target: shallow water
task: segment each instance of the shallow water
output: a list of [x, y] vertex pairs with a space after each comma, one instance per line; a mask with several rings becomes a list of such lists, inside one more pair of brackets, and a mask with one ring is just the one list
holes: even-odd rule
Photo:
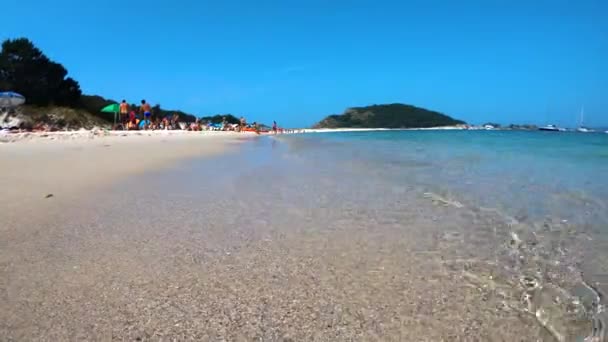
[[27, 253], [13, 260], [8, 289], [14, 299], [6, 305], [12, 314], [0, 327], [2, 336], [24, 341], [38, 337], [61, 340], [78, 338], [236, 340], [390, 341], [394, 340], [581, 341], [590, 336], [605, 340], [606, 313], [599, 293], [606, 285], [608, 242], [605, 231], [606, 175], [605, 137], [515, 132], [372, 132], [266, 137], [249, 141], [237, 152], [213, 159], [193, 160], [169, 169], [138, 176], [81, 202], [65, 215], [70, 219], [40, 227], [41, 242], [34, 238], [15, 248], [12, 254]]
[[[452, 292], [452, 308], [443, 311], [445, 321], [453, 320], [463, 308], [472, 308], [471, 321], [455, 324], [464, 329], [479, 320], [481, 336], [502, 339], [522, 338], [521, 332], [559, 340], [581, 339], [593, 335], [605, 337], [605, 319], [598, 291], [605, 291], [607, 271], [601, 261], [608, 251], [603, 233], [608, 222], [607, 198], [608, 183], [602, 176], [608, 174], [607, 137], [600, 135], [555, 135], [532, 132], [415, 132], [380, 132], [289, 136], [258, 140], [244, 147], [240, 154], [209, 169], [208, 162], [191, 163], [180, 178], [191, 179], [196, 175], [215, 183], [193, 201], [203, 201], [213, 197], [220, 211], [234, 211], [240, 219], [216, 220], [230, 227], [241, 227], [233, 242], [280, 236], [290, 248], [286, 255], [292, 256], [302, 240], [309, 240], [305, 255], [314, 251], [322, 256], [328, 247], [326, 239], [341, 240], [344, 245], [333, 252], [342, 256], [356, 246], [361, 249], [337, 267], [350, 274], [351, 282], [357, 282], [356, 264], [364, 263], [409, 264], [407, 273], [421, 277], [420, 283], [409, 286], [407, 292], [420, 293], [416, 308], [427, 300], [427, 307], [437, 306], [447, 292]], [[381, 286], [362, 280], [359, 291], [365, 292], [370, 285], [378, 291], [377, 303], [395, 295], [378, 276]], [[525, 328], [511, 330], [491, 327], [521, 315], [528, 316]], [[458, 283], [446, 288], [426, 282], [432, 277], [454, 279]], [[173, 191], [182, 194], [192, 193], [192, 188], [173, 186]], [[380, 334], [393, 338], [395, 332], [388, 329]], [[427, 335], [414, 324], [407, 329]], [[470, 298], [469, 288], [477, 291], [477, 297]], [[220, 164], [227, 169], [217, 172]], [[439, 320], [425, 317], [435, 324]], [[343, 281], [335, 287], [347, 286]]]
[[[531, 280], [534, 285], [522, 285], [523, 310], [536, 317], [536, 321], [558, 340], [582, 339], [589, 333], [588, 319], [594, 323], [595, 335], [605, 338], [606, 314], [600, 299], [608, 288], [608, 268], [604, 262], [608, 249], [608, 177], [608, 137], [604, 134], [556, 134], [540, 132], [466, 131], [390, 131], [289, 137], [284, 139], [298, 155], [318, 161], [325, 158], [362, 171], [360, 182], [365, 182], [372, 178], [388, 187], [408, 187], [438, 205], [456, 207], [465, 218], [461, 220], [460, 235], [478, 235], [479, 241], [455, 244], [454, 249], [475, 249], [475, 262], [495, 262], [493, 272], [507, 271], [505, 276], [513, 281], [517, 278]], [[373, 199], [386, 204], [393, 200], [388, 196], [378, 196]], [[452, 215], [443, 219], [455, 221], [463, 218]], [[409, 205], [420, 206], [419, 200]]]

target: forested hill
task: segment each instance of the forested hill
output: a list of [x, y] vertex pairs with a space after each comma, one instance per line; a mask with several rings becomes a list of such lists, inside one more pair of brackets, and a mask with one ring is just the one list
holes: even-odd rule
[[426, 109], [404, 104], [395, 103], [393, 104], [388, 104], [349, 108], [342, 115], [330, 115], [315, 125], [315, 128], [422, 128], [446, 126], [465, 124], [465, 122], [450, 117], [444, 114]]

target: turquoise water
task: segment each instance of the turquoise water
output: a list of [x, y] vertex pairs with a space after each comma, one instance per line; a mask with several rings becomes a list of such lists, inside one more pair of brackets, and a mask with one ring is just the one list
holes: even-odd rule
[[558, 220], [566, 220], [581, 224], [591, 225], [600, 229], [608, 225], [608, 134], [588, 134], [514, 131], [379, 131], [381, 132], [334, 133], [293, 137], [301, 143], [307, 142], [312, 146], [324, 144], [323, 152], [333, 158], [381, 168], [383, 176], [397, 183], [406, 183], [442, 193], [446, 193], [477, 206], [498, 208], [508, 215], [527, 220], [537, 220], [549, 217]]
[[[608, 134], [501, 131], [378, 131], [380, 132], [327, 133], [285, 137], [291, 153], [317, 168], [313, 174], [334, 165], [333, 177], [343, 178], [332, 185], [352, 180], [348, 185], [361, 190], [351, 190], [349, 198], [358, 197], [363, 206], [383, 210], [400, 202], [404, 212], [402, 218], [404, 227], [410, 225], [419, 217], [432, 217], [439, 229], [446, 229], [445, 236], [439, 239], [446, 247], [443, 251], [474, 262], [464, 265], [464, 272], [477, 279], [488, 273], [505, 280], [502, 284], [511, 290], [501, 293], [503, 303], [519, 298], [506, 305], [530, 316], [556, 340], [567, 341], [574, 340], [581, 341], [590, 336], [601, 342], [606, 339], [607, 316], [604, 299], [608, 292], [608, 221]], [[436, 203], [439, 208], [428, 210], [424, 201]], [[416, 214], [405, 214], [405, 208], [416, 208]], [[498, 282], [494, 281], [483, 286], [495, 287]], [[349, 195], [343, 195], [335, 200], [344, 201]], [[452, 243], [452, 236], [456, 236], [460, 243]]]
[[[384, 132], [286, 135], [249, 139], [233, 152], [210, 159], [195, 159], [170, 169], [138, 176], [136, 181], [95, 197], [91, 205], [91, 214], [77, 231], [82, 246], [99, 245], [99, 233], [108, 238], [105, 248], [95, 248], [111, 256], [130, 255], [116, 246], [144, 253], [155, 274], [200, 291], [177, 302], [180, 307], [206, 319], [223, 321], [222, 330], [251, 337], [247, 322], [254, 322], [264, 340], [280, 340], [279, 332], [293, 328], [294, 340], [310, 340], [313, 331], [318, 340], [345, 341], [401, 340], [542, 341], [605, 341], [608, 321], [605, 298], [608, 288], [608, 252], [607, 207], [608, 135], [561, 133], [479, 131], [390, 131]], [[235, 306], [245, 313], [267, 308], [260, 316], [234, 315]], [[89, 212], [85, 207], [77, 207], [80, 213]]]

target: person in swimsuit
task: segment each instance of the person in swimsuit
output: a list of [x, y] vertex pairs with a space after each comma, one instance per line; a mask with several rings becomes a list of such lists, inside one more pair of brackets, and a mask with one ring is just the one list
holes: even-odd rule
[[136, 113], [134, 111], [130, 111], [129, 116], [129, 122], [134, 123], [135, 123], [136, 119]]
[[119, 106], [120, 117], [120, 121], [123, 126], [123, 129], [126, 129], [126, 126], [129, 120], [129, 116], [128, 113], [129, 105], [125, 102], [127, 101], [123, 99]]
[[273, 121], [273, 123], [272, 130], [274, 134], [277, 134], [277, 125], [276, 121]]
[[246, 126], [246, 119], [243, 117], [241, 117], [240, 120], [240, 126], [239, 130], [241, 133]]
[[127, 124], [127, 129], [130, 130], [136, 130], [137, 128], [137, 122], [136, 113], [133, 111], [132, 110], [129, 114], [129, 120]]
[[141, 103], [140, 112], [143, 113], [143, 118], [145, 121], [149, 121], [151, 116], [151, 108], [149, 104], [144, 100], [142, 100]]
[[179, 123], [179, 115], [178, 113], [174, 113], [171, 120], [172, 129], [176, 130], [180, 128]]

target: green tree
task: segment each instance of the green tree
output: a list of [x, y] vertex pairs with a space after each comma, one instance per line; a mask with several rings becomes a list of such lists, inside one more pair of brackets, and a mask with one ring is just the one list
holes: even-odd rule
[[112, 113], [102, 113], [101, 109], [107, 106], [116, 102], [112, 100], [103, 98], [104, 97], [93, 95], [82, 95], [80, 98], [80, 107], [81, 107], [94, 115], [103, 119], [109, 122], [113, 122], [114, 114]]
[[151, 109], [151, 114], [153, 119], [160, 118], [162, 118], [162, 111], [160, 105], [161, 104], [155, 104]]
[[206, 122], [208, 122], [216, 124], [222, 123], [223, 119], [225, 118], [228, 124], [236, 124], [240, 123], [240, 119], [231, 114], [217, 114], [213, 116], [206, 116], [201, 118], [201, 121]]
[[12, 90], [24, 95], [30, 104], [43, 105], [53, 104], [70, 106], [78, 104], [82, 93], [78, 82], [71, 78], [66, 78], [68, 71], [60, 64], [52, 61], [46, 56], [29, 40], [25, 38], [12, 39], [4, 40], [0, 54], [0, 91]]

